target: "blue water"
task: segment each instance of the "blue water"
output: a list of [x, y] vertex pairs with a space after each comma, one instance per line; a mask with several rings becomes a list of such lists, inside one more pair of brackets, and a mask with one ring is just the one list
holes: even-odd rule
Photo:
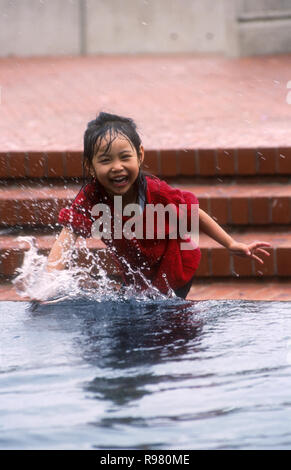
[[0, 378], [0, 449], [291, 449], [291, 302], [214, 301], [188, 302], [175, 299], [150, 301], [127, 300], [96, 302], [83, 299], [42, 306], [32, 310], [30, 304], [22, 302], [0, 302], [0, 343], [1, 347]]

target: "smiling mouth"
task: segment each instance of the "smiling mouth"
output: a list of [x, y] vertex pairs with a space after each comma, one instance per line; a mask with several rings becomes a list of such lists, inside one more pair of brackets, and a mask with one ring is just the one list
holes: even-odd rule
[[128, 181], [128, 177], [126, 176], [118, 176], [120, 177], [111, 178], [111, 182], [115, 185], [118, 186], [122, 186], [126, 185]]

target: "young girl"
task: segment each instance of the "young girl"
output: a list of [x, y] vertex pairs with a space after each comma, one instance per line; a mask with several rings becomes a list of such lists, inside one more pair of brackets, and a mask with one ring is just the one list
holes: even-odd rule
[[[166, 206], [170, 204], [176, 208], [178, 216], [180, 204], [187, 208], [187, 221], [191, 220], [191, 206], [199, 203], [193, 193], [173, 188], [156, 177], [144, 173], [141, 168], [144, 160], [144, 149], [132, 119], [101, 112], [98, 117], [89, 123], [84, 136], [84, 151], [83, 168], [89, 182], [83, 186], [71, 206], [60, 211], [59, 222], [64, 226], [49, 255], [47, 267], [48, 271], [64, 269], [67, 261], [66, 254], [79, 236], [90, 237], [93, 224], [96, 219], [92, 214], [92, 208], [99, 203], [106, 204], [110, 211], [111, 237], [103, 236], [103, 240], [120, 266], [123, 276], [123, 283], [142, 290], [154, 285], [161, 293], [168, 294], [174, 291], [177, 296], [186, 298], [191, 286], [194, 274], [198, 267], [201, 255], [199, 248], [188, 245], [190, 249], [181, 249], [182, 240], [179, 236], [175, 238], [171, 237], [169, 223], [165, 223], [165, 238], [158, 237], [159, 227], [154, 223], [154, 237], [128, 238], [123, 235], [117, 239], [113, 237], [116, 220], [113, 216], [114, 196], [121, 196], [122, 208], [129, 204], [138, 203], [145, 221], [144, 233], [146, 233], [148, 223], [144, 216], [146, 212], [145, 208], [149, 204]], [[261, 247], [269, 247], [270, 243], [256, 242], [249, 244], [238, 243], [229, 235], [209, 216], [199, 208], [199, 228], [234, 254], [251, 258], [263, 263], [262, 256], [270, 254]], [[122, 217], [122, 223], [126, 221], [127, 217]]]

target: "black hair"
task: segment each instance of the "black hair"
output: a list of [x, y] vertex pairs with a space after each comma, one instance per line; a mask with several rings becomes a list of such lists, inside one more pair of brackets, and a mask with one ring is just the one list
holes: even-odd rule
[[[132, 119], [104, 112], [100, 112], [98, 116], [87, 124], [87, 128], [84, 134], [83, 170], [84, 181], [90, 177], [89, 169], [90, 169], [94, 155], [98, 152], [103, 138], [109, 136], [108, 144], [104, 153], [108, 152], [113, 142], [119, 134], [127, 139], [135, 149], [139, 157], [140, 151], [141, 139], [137, 132], [137, 127], [135, 123]], [[141, 184], [144, 186], [145, 182], [144, 172], [140, 169], [138, 177], [136, 181], [137, 190]]]
[[135, 147], [138, 156], [140, 153], [141, 140], [136, 130], [136, 124], [132, 119], [108, 113], [100, 112], [100, 114], [93, 120], [88, 123], [84, 136], [83, 168], [85, 176], [90, 167], [94, 156], [99, 150], [102, 140], [105, 136], [109, 136], [109, 140], [105, 152], [108, 152], [113, 142], [119, 134], [123, 136]]

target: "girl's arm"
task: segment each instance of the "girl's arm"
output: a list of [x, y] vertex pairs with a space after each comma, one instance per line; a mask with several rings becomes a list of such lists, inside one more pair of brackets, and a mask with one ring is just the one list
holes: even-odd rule
[[[78, 236], [71, 229], [64, 227], [56, 241], [55, 241], [48, 257], [47, 264], [47, 271], [50, 273], [56, 270], [60, 271], [66, 268], [67, 262], [69, 261], [71, 250], [75, 243]], [[91, 288], [95, 289], [99, 287], [98, 281], [88, 275], [87, 276], [84, 274], [82, 279], [79, 280], [81, 287]], [[108, 286], [116, 288], [116, 282], [108, 282]], [[47, 303], [51, 303], [49, 300]], [[53, 303], [56, 301], [52, 301]]]
[[236, 241], [221, 228], [208, 214], [201, 209], [199, 209], [199, 226], [202, 231], [215, 240], [234, 254], [239, 256], [250, 257], [258, 261], [262, 264], [265, 262], [257, 255], [265, 255], [270, 256], [270, 253], [269, 253], [260, 247], [268, 247], [272, 246], [268, 243], [259, 241], [248, 244], [241, 243]]
[[47, 264], [47, 271], [50, 272], [56, 270], [61, 270], [65, 269], [68, 258], [68, 254], [75, 243], [77, 236], [70, 228], [64, 227], [56, 241], [54, 243], [48, 257]]

